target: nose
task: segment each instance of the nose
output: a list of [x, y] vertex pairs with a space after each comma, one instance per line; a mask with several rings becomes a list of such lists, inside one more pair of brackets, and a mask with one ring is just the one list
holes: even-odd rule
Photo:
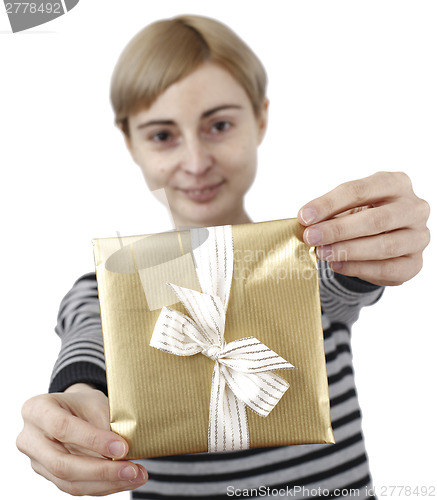
[[213, 158], [206, 146], [199, 137], [190, 137], [185, 140], [185, 146], [184, 157], [182, 161], [182, 169], [187, 173], [198, 176], [202, 175], [213, 166]]

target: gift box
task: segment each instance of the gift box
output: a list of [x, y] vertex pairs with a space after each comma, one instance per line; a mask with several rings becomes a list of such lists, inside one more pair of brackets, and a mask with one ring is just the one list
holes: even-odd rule
[[317, 263], [314, 250], [302, 241], [302, 228], [295, 218], [277, 221], [176, 231], [152, 235], [98, 239], [93, 240], [107, 374], [111, 429], [125, 438], [130, 446], [128, 458], [133, 459], [188, 453], [241, 450], [249, 448], [318, 443], [333, 443], [319, 293]]

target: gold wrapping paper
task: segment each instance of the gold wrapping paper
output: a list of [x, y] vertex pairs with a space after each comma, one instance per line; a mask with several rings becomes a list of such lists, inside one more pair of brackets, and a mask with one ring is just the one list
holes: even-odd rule
[[[155, 323], [164, 305], [186, 312], [165, 282], [171, 283], [201, 291], [192, 259], [190, 231], [183, 231], [153, 235], [93, 240], [103, 332], [110, 411], [111, 429], [125, 438], [130, 446], [128, 458], [132, 459], [207, 451], [211, 379], [214, 363], [201, 354], [183, 358], [149, 347]], [[311, 443], [333, 443], [319, 293], [317, 263], [314, 250], [302, 242], [302, 228], [295, 218], [276, 221], [233, 226], [234, 268], [230, 299], [226, 318], [225, 337], [227, 342], [253, 335], [297, 368], [293, 370], [280, 370], [275, 372], [288, 381], [291, 386], [268, 417], [264, 418], [247, 409], [251, 448]]]

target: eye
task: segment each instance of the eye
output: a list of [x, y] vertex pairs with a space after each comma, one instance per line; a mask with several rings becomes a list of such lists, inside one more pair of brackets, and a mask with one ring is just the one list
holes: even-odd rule
[[231, 123], [225, 120], [221, 120], [214, 123], [211, 128], [211, 132], [214, 134], [225, 132], [231, 128]]
[[157, 142], [167, 142], [170, 140], [171, 136], [171, 135], [169, 132], [165, 131], [160, 131], [156, 133], [154, 133], [151, 137], [152, 141]]

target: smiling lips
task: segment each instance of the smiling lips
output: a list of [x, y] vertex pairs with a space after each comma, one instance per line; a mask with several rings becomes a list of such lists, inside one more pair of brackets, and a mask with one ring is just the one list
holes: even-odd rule
[[199, 188], [189, 189], [180, 189], [190, 200], [198, 202], [205, 202], [210, 200], [215, 197], [221, 186], [223, 185], [224, 181], [214, 185]]

